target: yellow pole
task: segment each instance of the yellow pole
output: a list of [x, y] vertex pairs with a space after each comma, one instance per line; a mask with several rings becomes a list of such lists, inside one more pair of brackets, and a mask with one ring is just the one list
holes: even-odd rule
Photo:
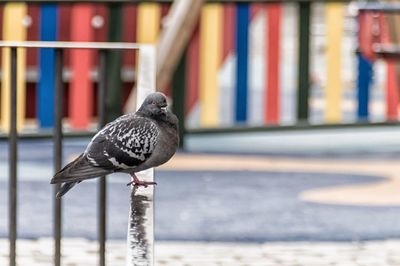
[[200, 35], [200, 61], [199, 90], [199, 99], [201, 111], [200, 120], [200, 125], [203, 127], [210, 127], [217, 126], [219, 122], [219, 105], [218, 71], [221, 63], [222, 43], [223, 9], [221, 4], [213, 3], [204, 5], [201, 12]]
[[[27, 29], [26, 31], [26, 26], [23, 25], [23, 21], [27, 13], [27, 5], [24, 3], [7, 3], [4, 8], [3, 27], [3, 40], [22, 41], [26, 39]], [[10, 114], [10, 48], [2, 48], [2, 87], [1, 94], [2, 92], [1, 111], [1, 126], [5, 131], [9, 132]], [[25, 87], [26, 57], [26, 48], [19, 48], [17, 51], [17, 102], [17, 127], [20, 131], [24, 125], [25, 117], [26, 92]]]
[[327, 75], [326, 98], [326, 109], [325, 116], [326, 122], [331, 123], [341, 122], [341, 106], [342, 86], [341, 63], [342, 49], [341, 49], [343, 33], [343, 3], [326, 3], [326, 10], [327, 46], [326, 56], [327, 62]]
[[[136, 42], [140, 43], [151, 44], [155, 44], [158, 39], [160, 28], [161, 8], [160, 4], [156, 3], [139, 3], [137, 11]], [[136, 105], [136, 92], [135, 87], [128, 97], [127, 101], [124, 107], [124, 113], [134, 112]], [[136, 69], [138, 69], [138, 62], [139, 58], [136, 52]]]
[[136, 37], [138, 43], [143, 43], [152, 44], [156, 42], [158, 37], [160, 28], [160, 24], [161, 8], [159, 4], [155, 3], [142, 3], [138, 5], [137, 24], [137, 39]]

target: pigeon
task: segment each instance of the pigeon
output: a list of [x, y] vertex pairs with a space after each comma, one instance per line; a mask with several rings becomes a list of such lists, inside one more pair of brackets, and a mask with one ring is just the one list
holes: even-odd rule
[[178, 118], [171, 112], [167, 108], [167, 101], [165, 95], [159, 92], [155, 92], [148, 95], [136, 113], [130, 113], [122, 116], [104, 126], [92, 139], [86, 148], [84, 152], [54, 175], [50, 184], [63, 183], [55, 197], [60, 198], [76, 185], [84, 180], [119, 172], [126, 173], [131, 175], [131, 182], [126, 185], [142, 186], [155, 185], [155, 182], [148, 182], [139, 180], [134, 173], [141, 171], [166, 163], [175, 153], [179, 143], [178, 126]]

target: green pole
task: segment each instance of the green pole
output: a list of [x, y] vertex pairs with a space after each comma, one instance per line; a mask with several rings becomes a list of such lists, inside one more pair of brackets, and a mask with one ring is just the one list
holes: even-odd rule
[[[122, 114], [122, 90], [121, 69], [121, 50], [110, 50], [107, 54], [107, 63], [106, 72], [108, 76], [107, 81], [107, 87], [108, 89], [106, 101], [106, 120], [111, 121], [118, 117]], [[108, 40], [111, 42], [118, 42], [122, 40], [122, 8], [121, 4], [109, 4], [109, 19]]]
[[172, 91], [173, 105], [172, 110], [177, 116], [179, 120], [179, 125], [180, 147], [184, 149], [185, 118], [185, 92], [186, 60], [186, 51], [182, 56], [177, 67], [173, 76], [172, 87]]
[[309, 106], [308, 102], [309, 96], [310, 79], [309, 66], [309, 57], [310, 29], [310, 16], [311, 2], [299, 2], [299, 54], [298, 83], [297, 115], [298, 121], [299, 123], [308, 121], [309, 111]]

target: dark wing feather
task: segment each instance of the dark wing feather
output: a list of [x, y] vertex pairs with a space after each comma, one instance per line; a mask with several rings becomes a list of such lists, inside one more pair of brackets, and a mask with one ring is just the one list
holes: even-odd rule
[[86, 157], [82, 153], [80, 156], [70, 163], [68, 164], [55, 174], [51, 181], [51, 184], [57, 183], [72, 182], [80, 181], [86, 179], [92, 178], [109, 174], [111, 170], [104, 169], [99, 167], [95, 167], [89, 163]]
[[82, 181], [77, 181], [79, 182], [67, 182], [63, 184], [59, 190], [56, 195], [56, 198], [60, 198], [64, 195], [77, 184], [81, 182]]
[[159, 130], [156, 124], [149, 119], [136, 115], [129, 114], [121, 117], [115, 121], [109, 124], [94, 137], [85, 152], [89, 162], [93, 165], [105, 169], [116, 171], [120, 171], [126, 169], [133, 168], [141, 164], [149, 158], [153, 151], [157, 143], [157, 139], [159, 134]]
[[157, 142], [157, 138], [159, 131], [156, 125], [151, 120], [135, 115], [130, 114], [121, 117], [114, 121], [108, 124], [94, 136], [84, 153], [72, 162], [67, 165], [54, 176], [50, 183], [55, 183], [74, 182], [109, 174], [110, 173], [136, 167], [148, 159], [152, 153]]

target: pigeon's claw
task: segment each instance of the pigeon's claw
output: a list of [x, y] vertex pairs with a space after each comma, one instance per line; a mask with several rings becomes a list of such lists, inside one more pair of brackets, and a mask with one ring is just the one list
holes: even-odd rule
[[144, 186], [146, 188], [150, 185], [157, 185], [157, 183], [156, 182], [146, 181], [139, 180], [136, 176], [137, 175], [131, 174], [132, 179], [131, 182], [127, 183], [127, 186], [129, 186], [131, 185], [135, 187]]
[[157, 183], [156, 182], [140, 181], [141, 180], [137, 181], [134, 180], [126, 184], [128, 186], [132, 185], [133, 186], [144, 186], [146, 188], [150, 185], [157, 185]]

